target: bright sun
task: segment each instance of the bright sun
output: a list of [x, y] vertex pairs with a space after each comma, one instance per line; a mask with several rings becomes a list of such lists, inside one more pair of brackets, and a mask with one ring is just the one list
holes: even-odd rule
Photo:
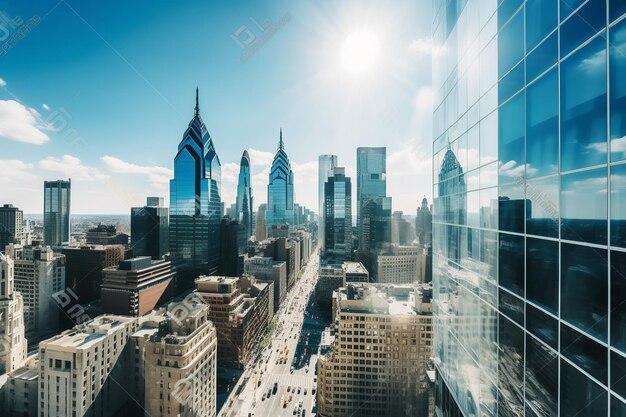
[[351, 73], [356, 74], [368, 72], [378, 61], [380, 49], [380, 43], [377, 35], [367, 30], [358, 30], [351, 33], [343, 42], [341, 46], [341, 67], [345, 70]]

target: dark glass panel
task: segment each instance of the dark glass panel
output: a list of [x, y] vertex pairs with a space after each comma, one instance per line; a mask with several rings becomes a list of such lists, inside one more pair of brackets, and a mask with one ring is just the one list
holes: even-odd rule
[[615, 246], [626, 247], [626, 164], [611, 167], [611, 230], [611, 245]]
[[591, 0], [577, 12], [568, 20], [562, 24], [560, 29], [561, 41], [561, 57], [564, 57], [594, 35], [606, 28], [606, 0]]
[[505, 101], [516, 93], [524, 87], [524, 64], [520, 63], [508, 74], [498, 83], [498, 99], [499, 105]]
[[593, 417], [603, 417], [607, 416], [607, 394], [606, 390], [569, 364], [565, 360], [561, 360], [561, 383], [560, 387], [561, 405], [560, 416]]
[[626, 398], [626, 357], [623, 356], [615, 352], [611, 352], [611, 389], [621, 396]]
[[524, 326], [524, 302], [519, 298], [515, 296], [504, 290], [500, 289], [499, 292], [499, 309], [502, 313], [506, 315], [511, 319], [518, 323], [520, 326]]
[[526, 295], [527, 299], [536, 303], [553, 313], [558, 315], [559, 277], [558, 269], [559, 251], [559, 246], [558, 242], [528, 237], [526, 241]]
[[547, 347], [526, 334], [526, 396], [527, 406], [531, 408], [536, 415], [544, 417], [557, 416], [558, 386], [558, 359], [556, 354]]
[[524, 154], [524, 109], [525, 105], [523, 92], [514, 97], [500, 108], [498, 113], [499, 119], [498, 124], [499, 132], [498, 136], [499, 168], [499, 172], [500, 184], [507, 182], [520, 181], [524, 176], [524, 165], [525, 161]]
[[626, 0], [609, 0], [609, 16], [610, 22], [612, 22], [619, 18], [626, 13]]
[[608, 349], [592, 339], [564, 324], [561, 324], [561, 353], [585, 371], [601, 382], [607, 385], [608, 368]]
[[558, 176], [551, 177], [538, 180], [527, 181], [526, 190], [526, 198], [530, 201], [526, 215], [527, 221], [526, 230], [528, 234], [558, 238], [559, 232], [559, 193]]
[[606, 250], [570, 244], [561, 243], [561, 318], [566, 321], [603, 341], [607, 340], [607, 307], [608, 303], [607, 256]]
[[566, 171], [606, 163], [607, 141], [606, 62], [606, 40], [600, 36], [571, 56], [561, 64], [561, 171]]
[[626, 403], [625, 403], [616, 397], [612, 395], [611, 398], [611, 417], [626, 417]]
[[499, 187], [498, 210], [498, 214], [499, 230], [506, 231], [524, 233], [526, 207], [530, 207], [530, 202], [524, 198], [524, 190], [521, 185], [515, 184], [510, 184], [505, 186]]
[[587, 0], [560, 0], [561, 21], [565, 20], [573, 11], [586, 1]]
[[499, 285], [523, 297], [524, 295], [524, 238], [521, 236], [517, 236], [500, 233], [499, 236]]
[[536, 308], [530, 304], [526, 304], [526, 329], [530, 332], [555, 349], [558, 349], [558, 323], [556, 319]]
[[611, 251], [611, 344], [612, 346], [626, 353], [626, 260], [626, 252]]
[[578, 172], [561, 176], [561, 238], [565, 239], [607, 245], [607, 168], [600, 168], [592, 170]]

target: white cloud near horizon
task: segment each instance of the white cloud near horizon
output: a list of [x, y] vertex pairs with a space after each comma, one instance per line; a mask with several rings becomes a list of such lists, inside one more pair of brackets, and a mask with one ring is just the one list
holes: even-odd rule
[[5, 80], [1, 78], [0, 79], [0, 87], [5, 87], [7, 84]]
[[86, 181], [106, 180], [111, 177], [104, 174], [96, 168], [84, 165], [79, 158], [69, 155], [64, 155], [60, 158], [54, 157], [48, 157], [40, 161], [38, 165], [41, 169], [52, 172], [59, 173], [64, 177]]
[[14, 100], [0, 100], [0, 136], [6, 139], [20, 142], [40, 145], [50, 141], [49, 136], [42, 130], [48, 130], [45, 124], [41, 122], [39, 114], [36, 110], [28, 108]]

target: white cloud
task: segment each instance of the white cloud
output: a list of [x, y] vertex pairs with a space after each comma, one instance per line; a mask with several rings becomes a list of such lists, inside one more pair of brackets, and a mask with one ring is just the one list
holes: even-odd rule
[[64, 155], [60, 158], [50, 157], [44, 159], [39, 162], [39, 168], [49, 171], [59, 173], [64, 177], [80, 180], [87, 181], [105, 180], [111, 177], [101, 173], [97, 168], [95, 168], [83, 165], [79, 158], [69, 155]]
[[0, 160], [0, 167], [2, 167], [2, 175], [0, 175], [0, 182], [21, 181], [30, 180], [34, 178], [33, 171], [34, 166], [32, 164], [26, 163], [20, 160]]
[[0, 100], [0, 137], [20, 142], [35, 144], [42, 144], [47, 142], [51, 139], [40, 129], [46, 129], [45, 125], [39, 120], [39, 113], [32, 109], [28, 109], [19, 102], [12, 100]]
[[270, 152], [258, 150], [251, 148], [248, 151], [250, 157], [251, 169], [255, 170], [255, 167], [261, 167], [270, 166], [273, 161], [274, 155]]
[[42, 109], [43, 107], [46, 111], [50, 111], [50, 107], [45, 103], [43, 103], [42, 105]]
[[173, 170], [169, 168], [158, 166], [148, 166], [140, 165], [124, 161], [118, 158], [107, 155], [100, 158], [106, 169], [114, 173], [143, 175], [147, 176], [151, 186], [160, 191], [166, 190], [169, 183], [169, 180], [173, 178]]
[[0, 78], [0, 87], [3, 87], [7, 85], [6, 81], [4, 79]]

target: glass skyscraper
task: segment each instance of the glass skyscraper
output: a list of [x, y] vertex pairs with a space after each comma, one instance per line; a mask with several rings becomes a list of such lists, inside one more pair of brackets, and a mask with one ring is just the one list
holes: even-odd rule
[[440, 416], [544, 416], [583, 417], [626, 416], [626, 145], [626, 3], [618, 0], [435, 0], [433, 26], [433, 83], [435, 94], [433, 125], [434, 212], [433, 225], [433, 268], [435, 328], [436, 406]]
[[371, 247], [377, 246], [380, 242], [370, 242], [368, 236], [370, 235], [368, 228], [371, 220], [365, 212], [367, 210], [370, 214], [373, 209], [367, 207], [377, 202], [384, 203], [389, 206], [389, 243], [391, 240], [391, 201], [390, 197], [386, 197], [386, 147], [359, 147], [357, 150], [357, 222], [359, 237], [359, 247], [363, 250], [367, 250]]
[[325, 238], [323, 256], [324, 260], [332, 264], [339, 264], [351, 259], [352, 245], [352, 186], [350, 177], [346, 177], [344, 167], [335, 167], [330, 171], [330, 175], [325, 184], [325, 202], [322, 214], [324, 221], [325, 228], [324, 235]]
[[272, 164], [269, 176], [268, 193], [268, 201], [266, 214], [267, 222], [267, 229], [270, 231], [273, 225], [286, 224], [294, 225], [294, 175], [292, 171], [288, 157], [284, 149], [284, 145], [282, 137], [282, 129], [280, 130], [279, 147]]
[[217, 274], [219, 266], [220, 242], [221, 200], [220, 194], [221, 182], [221, 165], [212, 140], [200, 116], [198, 101], [198, 91], [196, 91], [196, 104], [194, 116], [184, 134], [174, 161], [174, 179], [170, 180], [170, 223], [169, 228], [170, 251], [173, 263], [182, 271], [188, 271], [190, 280], [201, 274]]
[[332, 169], [336, 167], [338, 162], [338, 159], [336, 155], [320, 155], [318, 159], [318, 240], [320, 243], [320, 249], [324, 250], [325, 239], [324, 232], [325, 234], [324, 217], [324, 211], [325, 199], [324, 188], [329, 176], [332, 176]]
[[44, 243], [47, 245], [59, 245], [70, 241], [70, 223], [71, 179], [68, 180], [44, 181]]
[[155, 260], [161, 259], [169, 250], [169, 223], [168, 208], [163, 206], [163, 198], [153, 197], [148, 197], [146, 206], [142, 207], [135, 207], [131, 208], [131, 247], [134, 257], [143, 256], [149, 256]]
[[254, 233], [253, 228], [253, 221], [252, 217], [253, 213], [253, 196], [251, 183], [250, 166], [250, 159], [247, 151], [244, 150], [240, 163], [240, 168], [238, 180], [236, 202], [237, 219], [243, 226], [248, 240]]

